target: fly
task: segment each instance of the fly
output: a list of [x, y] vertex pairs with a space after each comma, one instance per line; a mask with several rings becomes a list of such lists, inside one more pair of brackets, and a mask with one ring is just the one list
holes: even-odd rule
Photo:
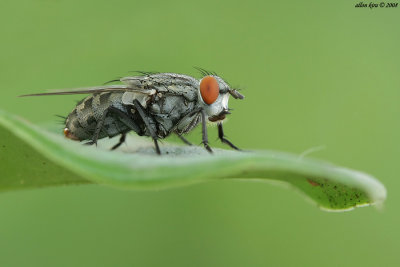
[[96, 144], [99, 139], [121, 135], [118, 143], [110, 149], [114, 150], [124, 143], [127, 132], [134, 131], [140, 136], [150, 136], [153, 140], [157, 154], [161, 154], [157, 140], [165, 138], [173, 133], [178, 135], [186, 144], [191, 145], [183, 136], [200, 123], [202, 127], [202, 143], [208, 152], [213, 153], [208, 142], [206, 121], [216, 122], [218, 126], [218, 135], [220, 140], [234, 149], [239, 150], [236, 146], [224, 137], [222, 122], [229, 113], [228, 102], [230, 95], [236, 99], [245, 98], [237, 90], [233, 89], [218, 75], [199, 69], [204, 77], [200, 80], [187, 75], [171, 73], [144, 73], [140, 76], [126, 77], [119, 79], [122, 85], [107, 85], [66, 91], [23, 95], [25, 96], [61, 95], [84, 94], [91, 94], [80, 101], [65, 120], [64, 136], [70, 139], [80, 141], [88, 141], [87, 144]]

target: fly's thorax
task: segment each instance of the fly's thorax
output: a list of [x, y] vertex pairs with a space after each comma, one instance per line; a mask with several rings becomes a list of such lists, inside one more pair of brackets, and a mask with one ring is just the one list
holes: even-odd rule
[[149, 95], [153, 95], [156, 93], [171, 95], [181, 95], [185, 97], [189, 101], [196, 101], [197, 91], [199, 81], [192, 77], [186, 75], [171, 73], [160, 73], [151, 75], [138, 77], [126, 77], [121, 79], [122, 82], [137, 89], [140, 89], [140, 93]]

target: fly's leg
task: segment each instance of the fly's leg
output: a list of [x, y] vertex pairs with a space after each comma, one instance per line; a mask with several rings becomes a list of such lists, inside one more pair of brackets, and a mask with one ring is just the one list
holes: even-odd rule
[[158, 144], [157, 139], [153, 138], [154, 143], [156, 148], [156, 151], [158, 155], [161, 155], [160, 149]]
[[98, 122], [97, 123], [93, 137], [91, 142], [85, 143], [91, 145], [94, 144], [97, 146], [97, 142], [100, 132], [103, 127], [108, 111], [108, 109], [106, 109], [102, 115], [102, 116]]
[[224, 137], [224, 135], [222, 123], [218, 123], [218, 136], [222, 143], [224, 143], [228, 145], [232, 148], [236, 150], [241, 150], [237, 147]]
[[138, 133], [140, 130], [139, 126], [134, 123], [132, 118], [128, 115], [119, 109], [114, 107], [111, 107], [107, 110], [111, 113], [115, 114], [120, 120], [123, 123], [130, 129]]
[[118, 143], [111, 148], [111, 150], [115, 150], [116, 149], [125, 142], [126, 137], [126, 133], [122, 134]]
[[91, 145], [96, 144], [92, 141], [89, 141], [82, 144], [86, 145]]
[[[112, 106], [107, 109], [104, 112], [101, 118], [97, 124], [95, 130], [92, 141], [90, 141], [84, 144], [90, 145], [97, 144], [98, 137], [103, 126], [107, 115], [111, 113], [115, 114], [120, 120], [123, 123], [130, 129], [136, 132], [140, 131], [139, 127], [135, 124], [129, 116], [122, 111]], [[125, 141], [126, 137], [126, 133], [123, 133], [118, 143], [111, 148], [111, 150], [113, 150], [117, 148]]]
[[[116, 115], [117, 115], [121, 122], [125, 124], [128, 128], [136, 132], [140, 132], [140, 128], [133, 122], [132, 118], [131, 118], [125, 113], [119, 109], [114, 107], [110, 107], [108, 110], [108, 112], [112, 113]], [[123, 133], [118, 143], [111, 148], [111, 150], [114, 150], [118, 148], [121, 144], [125, 142], [126, 137], [126, 133]]]
[[186, 138], [181, 135], [177, 133], [176, 133], [179, 138], [187, 145], [192, 146], [192, 143], [187, 140]]
[[148, 115], [145, 113], [143, 108], [139, 101], [135, 99], [134, 101], [134, 105], [146, 126], [149, 131], [150, 135], [152, 138], [154, 142], [156, 149], [157, 154], [159, 155], [161, 154], [159, 146], [157, 141], [157, 137], [155, 132], [154, 132], [153, 128], [150, 127], [150, 123]]
[[213, 153], [212, 149], [209, 147], [208, 142], [208, 137], [207, 133], [206, 120], [205, 111], [203, 110], [201, 110], [202, 126], [202, 142], [204, 146], [208, 152]]

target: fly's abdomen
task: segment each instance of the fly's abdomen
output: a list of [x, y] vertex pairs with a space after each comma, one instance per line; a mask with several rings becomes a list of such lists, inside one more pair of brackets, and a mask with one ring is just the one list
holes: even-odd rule
[[121, 102], [122, 94], [116, 93], [109, 93], [107, 92], [86, 97], [86, 98], [79, 102], [72, 112], [68, 116], [66, 122], [66, 127], [64, 131], [65, 136], [70, 139], [82, 141], [83, 140], [92, 140], [100, 121], [104, 119], [103, 125], [100, 130], [98, 138], [100, 139], [106, 137], [112, 137], [129, 131], [128, 127], [112, 114], [108, 112], [105, 118], [104, 117], [104, 113], [112, 106], [119, 109], [124, 112], [126, 112]]

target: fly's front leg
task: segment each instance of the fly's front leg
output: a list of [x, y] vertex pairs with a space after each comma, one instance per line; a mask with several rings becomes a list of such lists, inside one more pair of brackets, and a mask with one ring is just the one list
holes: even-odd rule
[[208, 152], [213, 153], [212, 149], [209, 147], [208, 142], [207, 128], [206, 124], [206, 120], [205, 111], [203, 110], [201, 110], [202, 126], [202, 142], [204, 146]]
[[147, 114], [145, 113], [143, 108], [139, 101], [135, 99], [134, 102], [135, 107], [143, 120], [146, 126], [149, 131], [150, 135], [152, 138], [154, 142], [156, 149], [157, 154], [159, 155], [161, 154], [159, 146], [157, 140], [158, 139], [156, 134], [153, 129], [150, 125], [150, 122]]
[[224, 135], [222, 123], [218, 123], [218, 136], [222, 143], [228, 144], [230, 147], [236, 150], [241, 150], [237, 147], [224, 137]]

